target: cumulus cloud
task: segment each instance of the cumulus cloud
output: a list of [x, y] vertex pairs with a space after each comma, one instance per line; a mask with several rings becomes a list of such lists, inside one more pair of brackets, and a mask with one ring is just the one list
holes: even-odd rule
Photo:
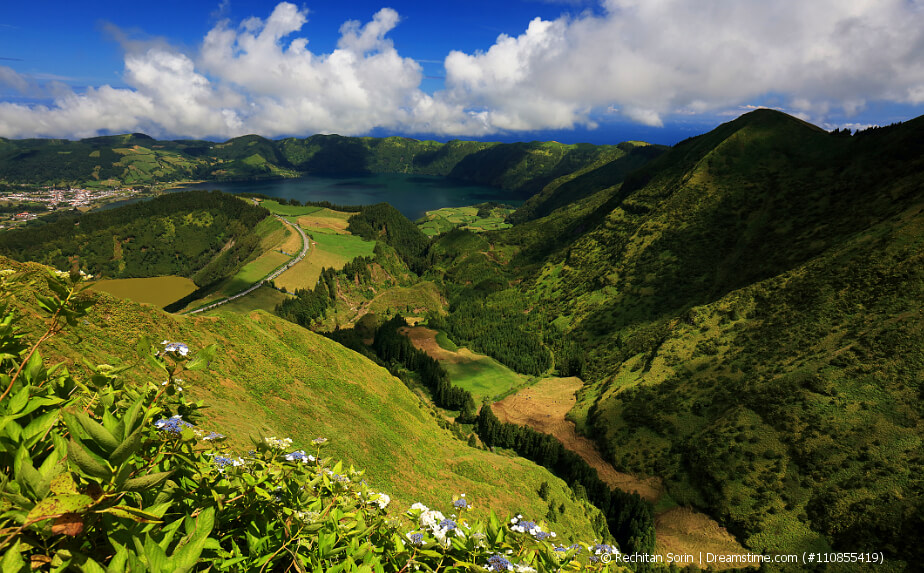
[[[338, 47], [329, 54], [316, 54], [308, 50], [308, 38], [293, 37], [307, 21], [307, 11], [285, 2], [278, 4], [267, 19], [250, 18], [235, 26], [223, 19], [206, 35], [197, 54], [187, 54], [160, 41], [134, 42], [125, 38], [122, 44], [126, 52], [123, 79], [129, 87], [118, 89], [106, 86], [79, 94], [70, 90], [56, 92], [53, 105], [39, 107], [0, 102], [0, 136], [63, 135], [82, 137], [103, 132], [142, 131], [156, 135], [175, 135], [197, 137], [227, 137], [250, 133], [269, 135], [325, 133], [358, 134], [380, 127], [398, 130], [438, 131], [461, 133], [485, 132], [484, 122], [461, 106], [440, 102], [419, 90], [422, 74], [419, 63], [399, 55], [386, 35], [399, 23], [398, 13], [385, 7], [368, 22], [348, 21], [342, 26]], [[1, 82], [20, 90], [26, 81], [7, 67], [0, 70]]]
[[[388, 35], [401, 21], [397, 11], [383, 7], [366, 22], [348, 21], [341, 26], [338, 44], [329, 54], [312, 52], [307, 38], [298, 35], [308, 18], [307, 10], [284, 1], [265, 18], [250, 18], [242, 22], [218, 21], [195, 50], [184, 50], [163, 41], [134, 42], [124, 38], [126, 88], [100, 87], [78, 92], [59, 84], [50, 89], [51, 105], [0, 104], [0, 136], [84, 136], [107, 132], [142, 131], [156, 135], [224, 138], [253, 132], [268, 136], [320, 133], [362, 134], [378, 127], [397, 132], [474, 136], [506, 131], [594, 127], [598, 118], [616, 116], [657, 127], [674, 115], [722, 114], [773, 94], [790, 112], [822, 122], [831, 114], [855, 114], [872, 100], [924, 105], [924, 9], [922, 0], [698, 0], [603, 0], [598, 9], [552, 20], [532, 19], [517, 36], [502, 35], [482, 52], [451, 51], [445, 58], [445, 89], [432, 94], [421, 91], [421, 63], [398, 53]], [[19, 92], [34, 89], [34, 81], [0, 65], [0, 83]]]
[[594, 110], [619, 108], [628, 119], [649, 125], [660, 126], [666, 114], [715, 112], [772, 93], [784, 96], [792, 111], [822, 118], [835, 110], [850, 115], [860, 111], [869, 100], [884, 100], [914, 104], [924, 103], [924, 13], [920, 0], [782, 0], [771, 2], [760, 0], [604, 0], [604, 13], [547, 21], [535, 19], [519, 37], [501, 36], [488, 50], [475, 54], [451, 53], [446, 61], [448, 91], [453, 101], [473, 101], [490, 108], [492, 116], [505, 119], [509, 130], [528, 124], [535, 128], [552, 128], [573, 123], [591, 124]]

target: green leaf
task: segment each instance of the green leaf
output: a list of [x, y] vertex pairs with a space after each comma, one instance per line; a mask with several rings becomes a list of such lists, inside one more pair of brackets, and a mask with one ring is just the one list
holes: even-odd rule
[[85, 412], [79, 412], [74, 416], [86, 432], [90, 435], [94, 442], [100, 445], [108, 452], [112, 452], [120, 445], [118, 440], [105, 428], [101, 424], [90, 418]]
[[122, 488], [123, 491], [144, 491], [156, 487], [162, 483], [174, 472], [172, 471], [154, 473], [127, 480], [124, 484]]
[[190, 571], [197, 562], [210, 533], [214, 525], [215, 515], [215, 509], [210, 507], [202, 510], [196, 518], [186, 517], [187, 522], [192, 519], [195, 519], [195, 528], [187, 541], [181, 541], [171, 560], [174, 571], [184, 572]]
[[31, 462], [31, 458], [25, 448], [20, 446], [14, 462], [14, 469], [17, 481], [23, 489], [30, 491], [37, 500], [47, 495], [47, 484], [43, 483], [44, 481], [43, 477], [39, 471], [35, 469]]
[[165, 571], [167, 563], [167, 557], [163, 549], [156, 544], [150, 537], [146, 535], [144, 545], [144, 554], [147, 559], [148, 571], [154, 573], [158, 573]]
[[131, 455], [135, 453], [140, 446], [144, 435], [143, 428], [138, 428], [115, 449], [110, 456], [109, 460], [114, 465], [120, 465], [126, 461]]
[[100, 510], [96, 513], [108, 513], [122, 518], [126, 518], [141, 523], [161, 523], [159, 517], [145, 511], [127, 506], [121, 505], [117, 505]]
[[31, 571], [22, 557], [20, 547], [20, 541], [16, 540], [12, 547], [7, 551], [0, 562], [0, 570], [4, 573], [15, 573], [20, 572], [25, 573]]
[[33, 419], [23, 430], [21, 439], [27, 442], [37, 437], [43, 436], [57, 421], [60, 410], [54, 409]]
[[212, 344], [199, 351], [193, 359], [185, 367], [186, 370], [196, 371], [206, 369], [209, 363], [214, 357], [218, 348], [217, 344]]
[[55, 494], [77, 494], [77, 486], [72, 476], [68, 473], [63, 473], [51, 479], [50, 487], [50, 491]]
[[92, 497], [81, 494], [63, 494], [49, 497], [41, 501], [31, 510], [27, 516], [27, 522], [34, 522], [54, 518], [66, 513], [80, 513], [95, 503]]
[[110, 478], [112, 474], [111, 470], [94, 459], [85, 449], [83, 445], [72, 439], [68, 445], [68, 459], [72, 461], [79, 469], [88, 475], [106, 479]]
[[28, 402], [30, 387], [26, 385], [13, 395], [8, 404], [9, 412], [15, 414], [23, 410]]
[[36, 299], [37, 304], [44, 310], [50, 314], [54, 314], [60, 306], [60, 302], [50, 297], [46, 297], [36, 292], [34, 295]]
[[69, 292], [68, 288], [59, 277], [52, 275], [47, 279], [48, 287], [62, 299], [67, 299]]
[[139, 398], [125, 413], [122, 419], [122, 423], [124, 424], [124, 429], [123, 436], [132, 433], [134, 429], [135, 431], [136, 421], [138, 421], [138, 416], [144, 403], [144, 398]]

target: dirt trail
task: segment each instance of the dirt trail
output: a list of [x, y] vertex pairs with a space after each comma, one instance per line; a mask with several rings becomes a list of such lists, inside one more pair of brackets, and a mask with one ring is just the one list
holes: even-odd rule
[[567, 448], [578, 454], [599, 473], [600, 479], [609, 485], [624, 491], [637, 493], [646, 500], [654, 502], [660, 497], [663, 487], [657, 478], [640, 479], [628, 474], [619, 472], [603, 459], [593, 442], [577, 433], [573, 423], [565, 419], [565, 415], [576, 403], [575, 392], [584, 385], [578, 377], [569, 378], [549, 378], [495, 403], [492, 408], [499, 421], [529, 426], [541, 432], [553, 435]]

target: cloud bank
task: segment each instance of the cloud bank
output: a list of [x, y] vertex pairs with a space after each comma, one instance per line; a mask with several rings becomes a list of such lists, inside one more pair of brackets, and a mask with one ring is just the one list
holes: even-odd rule
[[[445, 59], [445, 89], [431, 94], [421, 91], [422, 69], [416, 60], [399, 54], [388, 35], [401, 21], [397, 11], [384, 7], [367, 22], [349, 21], [342, 25], [336, 49], [326, 54], [313, 53], [300, 33], [308, 12], [284, 1], [266, 19], [251, 18], [237, 24], [222, 20], [205, 37], [195, 54], [166, 44], [126, 46], [123, 78], [128, 88], [97, 87], [78, 93], [58, 83], [43, 88], [54, 103], [40, 106], [0, 101], [0, 137], [56, 136], [82, 137], [111, 132], [141, 131], [159, 136], [230, 137], [252, 132], [271, 136], [320, 133], [363, 134], [377, 128], [395, 132], [477, 136], [499, 132], [595, 126], [600, 117], [613, 114], [654, 127], [673, 115], [714, 114], [773, 95], [791, 111], [822, 121], [831, 113], [856, 114], [871, 100], [921, 105], [924, 98], [924, 0], [700, 0], [605, 0], [597, 10], [549, 21], [536, 18], [516, 37], [500, 35], [493, 46], [474, 54], [452, 51]], [[0, 65], [0, 84], [21, 93], [40, 90], [34, 81]]]

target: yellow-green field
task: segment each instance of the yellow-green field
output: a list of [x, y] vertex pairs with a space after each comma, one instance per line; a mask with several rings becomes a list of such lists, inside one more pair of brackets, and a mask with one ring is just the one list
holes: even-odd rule
[[288, 296], [270, 287], [262, 286], [245, 296], [233, 300], [211, 310], [206, 312], [206, 314], [228, 311], [240, 313], [247, 313], [256, 310], [264, 310], [271, 313], [274, 312], [276, 306], [284, 300]]
[[[277, 278], [274, 283], [279, 287], [291, 292], [301, 288], [312, 288], [316, 285], [322, 269], [327, 268], [341, 269], [346, 263], [359, 256], [372, 256], [375, 243], [350, 234], [342, 234], [326, 227], [307, 227], [303, 226], [311, 239], [308, 255], [305, 258]], [[323, 221], [337, 221], [338, 219], [326, 216]], [[305, 217], [299, 217], [300, 224]]]
[[106, 292], [120, 298], [132, 300], [136, 302], [151, 304], [161, 308], [190, 294], [196, 290], [196, 285], [189, 278], [174, 276], [161, 276], [157, 277], [121, 279], [105, 279], [94, 282], [89, 288], [92, 290]]
[[297, 223], [304, 228], [319, 231], [327, 230], [341, 234], [347, 234], [348, 219], [356, 213], [342, 212], [324, 208], [305, 215], [297, 216]]

